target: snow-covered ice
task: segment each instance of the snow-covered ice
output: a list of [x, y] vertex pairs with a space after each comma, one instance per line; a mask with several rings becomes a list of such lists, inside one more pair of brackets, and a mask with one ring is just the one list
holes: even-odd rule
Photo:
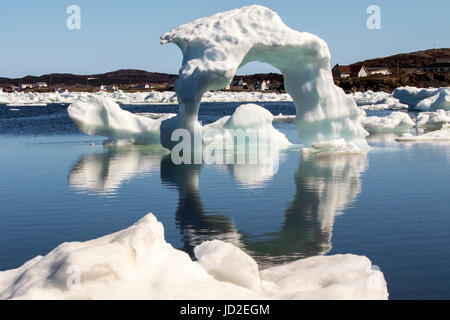
[[359, 106], [363, 109], [371, 110], [402, 109], [407, 109], [408, 105], [400, 103], [399, 99], [395, 98], [390, 94], [383, 91], [376, 92], [369, 90], [365, 92], [358, 92], [350, 93], [349, 96], [353, 98], [357, 104]]
[[[103, 91], [93, 92], [75, 92], [63, 91], [39, 93], [40, 92], [14, 92], [10, 93], [0, 92], [0, 104], [5, 104], [8, 106], [44, 106], [48, 104], [70, 104], [79, 101], [87, 101], [93, 98], [100, 97], [108, 98], [120, 104], [133, 105], [172, 104], [178, 104], [176, 93], [171, 91], [157, 92], [159, 91], [141, 92], [125, 92], [118, 90], [112, 93]], [[448, 108], [449, 94], [449, 88], [428, 88], [402, 87], [397, 89], [391, 94], [384, 92], [374, 92], [369, 90], [365, 92], [358, 92], [347, 94], [347, 96], [353, 99], [360, 108], [371, 110], [387, 110], [408, 109], [408, 104], [400, 102], [396, 97], [400, 97], [405, 102], [411, 102], [409, 108], [415, 110], [418, 103], [422, 102], [417, 108], [418, 111], [430, 111]], [[202, 97], [201, 102], [243, 102], [293, 102], [292, 97], [287, 93], [263, 92], [254, 92], [206, 91]], [[446, 92], [439, 96], [440, 92]]]
[[290, 123], [294, 122], [296, 116], [294, 115], [284, 115], [281, 113], [273, 117], [273, 122], [290, 122]]
[[430, 97], [422, 100], [415, 105], [414, 109], [420, 111], [435, 111], [441, 109], [448, 111], [450, 111], [450, 88], [441, 88], [437, 93]]
[[[109, 98], [117, 103], [128, 105], [178, 104], [178, 100], [175, 92], [171, 91], [129, 92], [125, 92], [118, 90], [114, 92], [99, 91], [97, 92], [71, 92], [67, 91], [55, 92], [31, 92], [27, 93], [21, 92], [14, 92], [10, 93], [0, 92], [0, 104], [23, 106], [44, 106], [48, 104], [70, 104], [79, 101], [87, 101], [92, 98], [101, 97]], [[215, 102], [219, 103], [224, 102], [292, 102], [292, 99], [288, 93], [266, 92], [264, 93], [258, 92], [209, 91], [202, 96], [202, 102]]]
[[406, 86], [404, 87], [396, 88], [392, 94], [392, 96], [399, 99], [401, 103], [409, 104], [409, 110], [428, 111], [435, 111], [439, 109], [450, 109], [450, 87], [434, 88], [419, 88]]
[[302, 148], [302, 152], [305, 154], [323, 152], [323, 153], [332, 152], [356, 153], [360, 153], [362, 151], [360, 147], [352, 142], [348, 142], [343, 139], [336, 139], [334, 140], [330, 140], [313, 143], [311, 147], [309, 148], [306, 147]]
[[192, 261], [188, 254], [174, 248], [164, 240], [164, 228], [152, 214], [148, 214], [129, 228], [87, 242], [67, 242], [60, 245], [45, 256], [38, 256], [16, 269], [0, 272], [0, 299], [206, 299], [309, 299], [388, 299], [387, 285], [382, 272], [372, 266], [371, 262], [368, 258], [351, 254], [313, 257], [259, 271], [257, 263], [246, 253], [231, 244], [216, 240], [203, 243], [194, 249], [197, 261]]
[[426, 129], [431, 130], [435, 130], [439, 129], [446, 123], [450, 123], [450, 111], [445, 111], [441, 109], [442, 110], [438, 110], [435, 112], [425, 112], [419, 113], [417, 117], [416, 122], [417, 127]]
[[183, 61], [175, 87], [179, 103], [179, 112], [177, 116], [161, 124], [161, 143], [170, 150], [174, 145], [170, 138], [172, 132], [178, 128], [184, 128], [193, 133], [199, 130], [198, 113], [202, 96], [209, 90], [223, 89], [230, 83], [238, 68], [252, 61], [258, 61], [271, 64], [282, 72], [286, 89], [293, 99], [296, 109], [296, 122], [303, 145], [309, 146], [313, 143], [326, 140], [343, 139], [362, 148], [369, 147], [364, 139], [367, 133], [360, 125], [361, 113], [352, 99], [344, 94], [343, 90], [334, 85], [330, 67], [330, 54], [327, 44], [321, 39], [310, 33], [296, 31], [286, 26], [276, 13], [262, 6], [254, 5], [220, 13], [179, 26], [161, 37], [161, 43], [175, 43], [183, 53]]
[[402, 137], [395, 138], [396, 141], [411, 142], [415, 142], [415, 141], [419, 142], [434, 141], [450, 141], [450, 124], [444, 124], [440, 130], [437, 130], [415, 136], [409, 133], [406, 133], [402, 135]]
[[415, 124], [408, 114], [403, 112], [393, 112], [385, 117], [372, 116], [363, 118], [362, 124], [367, 131], [372, 134], [375, 133], [398, 133], [409, 132], [410, 130]]

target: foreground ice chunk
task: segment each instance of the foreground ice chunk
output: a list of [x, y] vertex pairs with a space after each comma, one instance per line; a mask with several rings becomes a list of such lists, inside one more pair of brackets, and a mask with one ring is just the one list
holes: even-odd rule
[[261, 281], [266, 281], [270, 284], [274, 284], [280, 288], [275, 294], [276, 299], [307, 299], [328, 300], [345, 298], [346, 299], [388, 299], [388, 294], [383, 275], [376, 266], [372, 266], [371, 262], [367, 257], [351, 255], [318, 256], [300, 260], [280, 266], [274, 267], [261, 271]]
[[388, 295], [386, 284], [382, 273], [371, 265], [370, 260], [365, 257], [352, 255], [341, 255], [314, 257], [260, 271], [252, 258], [236, 247], [217, 240], [203, 244], [195, 249], [199, 262], [192, 261], [186, 253], [175, 249], [164, 240], [163, 226], [152, 214], [148, 214], [131, 227], [91, 241], [63, 243], [44, 257], [36, 257], [17, 269], [0, 272], [0, 299], [261, 299], [387, 299]]
[[375, 133], [400, 133], [407, 132], [414, 126], [414, 122], [407, 113], [401, 112], [392, 112], [391, 114], [385, 117], [380, 117], [376, 116], [368, 117], [363, 118], [362, 124], [367, 131], [372, 134]]
[[249, 289], [255, 289], [260, 283], [258, 267], [256, 261], [237, 247], [229, 243], [217, 240], [207, 241], [196, 247], [195, 246], [194, 252], [199, 264], [211, 275], [218, 280], [230, 282]]
[[69, 116], [81, 132], [91, 135], [107, 136], [113, 144], [120, 144], [121, 142], [141, 144], [150, 144], [159, 142], [159, 129], [162, 121], [173, 116], [169, 114], [158, 119], [153, 119], [133, 114], [120, 108], [120, 106], [111, 99], [102, 97], [94, 97], [85, 102], [81, 101], [76, 102], [70, 105], [67, 110]]
[[330, 53], [327, 45], [321, 38], [309, 33], [296, 31], [286, 26], [276, 13], [262, 6], [255, 5], [216, 14], [179, 26], [161, 37], [161, 44], [172, 42], [177, 45], [183, 53], [183, 61], [175, 87], [179, 103], [179, 115], [161, 124], [161, 144], [168, 149], [174, 148], [170, 137], [172, 131], [178, 128], [184, 128], [194, 132], [198, 129], [198, 113], [202, 97], [208, 90], [223, 89], [230, 83], [239, 67], [253, 61], [269, 63], [281, 71], [284, 77], [285, 88], [292, 98], [296, 107], [296, 123], [302, 143], [307, 147], [315, 142], [338, 139], [343, 139], [356, 144], [363, 148], [369, 147], [364, 139], [368, 134], [360, 125], [361, 113], [352, 99], [339, 88], [334, 85], [330, 65]]

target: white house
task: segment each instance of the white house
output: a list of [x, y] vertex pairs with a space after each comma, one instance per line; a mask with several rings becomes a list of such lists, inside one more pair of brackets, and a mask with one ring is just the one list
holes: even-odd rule
[[140, 84], [142, 85], [137, 85], [132, 88], [136, 89], [150, 89], [150, 85], [148, 84]]
[[47, 83], [43, 82], [38, 82], [34, 84], [34, 87], [37, 88], [42, 88], [47, 87]]
[[350, 66], [343, 66], [336, 64], [332, 69], [332, 73], [334, 78], [346, 78], [350, 77], [351, 73], [351, 69]]
[[257, 90], [267, 90], [270, 83], [270, 81], [265, 81], [265, 80], [260, 83], [261, 82], [256, 82], [254, 86], [254, 89]]
[[242, 87], [248, 84], [242, 80], [244, 79], [241, 78], [239, 79], [237, 79], [233, 80], [232, 85], [233, 86], [240, 86]]
[[118, 90], [118, 86], [116, 85], [101, 85], [100, 88], [100, 90], [105, 90], [114, 91]]
[[19, 89], [23, 90], [29, 88], [33, 88], [33, 84], [19, 84]]
[[360, 77], [365, 77], [369, 75], [378, 74], [388, 75], [392, 74], [388, 68], [384, 67], [368, 67], [355, 65], [347, 66], [341, 66], [337, 64], [333, 67], [332, 72], [334, 78]]
[[390, 70], [388, 68], [384, 67], [366, 67], [366, 69], [368, 73], [368, 75], [379, 74], [386, 75], [390, 75], [392, 74]]

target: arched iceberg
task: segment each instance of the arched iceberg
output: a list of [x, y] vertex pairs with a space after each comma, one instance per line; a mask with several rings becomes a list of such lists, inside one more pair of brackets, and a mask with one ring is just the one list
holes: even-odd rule
[[258, 61], [267, 63], [279, 69], [284, 76], [285, 88], [292, 97], [296, 107], [296, 125], [303, 143], [307, 148], [316, 142], [341, 139], [351, 142], [363, 148], [368, 147], [365, 138], [368, 134], [360, 125], [361, 112], [351, 98], [346, 96], [342, 90], [334, 85], [330, 68], [330, 53], [326, 42], [310, 33], [296, 31], [286, 26], [276, 13], [262, 6], [254, 5], [220, 13], [182, 25], [161, 36], [161, 43], [175, 43], [183, 52], [183, 61], [175, 87], [179, 103], [179, 114], [175, 117], [161, 123], [161, 144], [170, 149], [175, 145], [171, 140], [171, 133], [178, 128], [188, 129], [192, 133], [200, 131], [201, 127], [197, 119], [202, 96], [207, 90], [222, 89], [230, 83], [238, 68], [252, 61]]

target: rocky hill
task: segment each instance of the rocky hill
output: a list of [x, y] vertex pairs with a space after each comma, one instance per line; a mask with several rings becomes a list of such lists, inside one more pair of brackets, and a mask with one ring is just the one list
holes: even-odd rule
[[360, 66], [363, 65], [367, 67], [388, 67], [392, 72], [396, 72], [397, 68], [418, 68], [426, 66], [435, 63], [437, 59], [450, 59], [450, 48], [442, 48], [440, 49], [433, 49], [418, 51], [415, 52], [398, 54], [386, 57], [372, 59], [356, 62], [350, 65], [356, 65]]
[[173, 83], [178, 77], [178, 75], [149, 72], [141, 70], [127, 69], [123, 69], [112, 72], [100, 74], [82, 75], [77, 75], [65, 73], [55, 73], [38, 76], [28, 76], [21, 78], [0, 78], [0, 84], [15, 84], [45, 82], [49, 85], [53, 86], [62, 85], [70, 86], [73, 85], [84, 85], [95, 86], [116, 84], [121, 85], [147, 83]]

